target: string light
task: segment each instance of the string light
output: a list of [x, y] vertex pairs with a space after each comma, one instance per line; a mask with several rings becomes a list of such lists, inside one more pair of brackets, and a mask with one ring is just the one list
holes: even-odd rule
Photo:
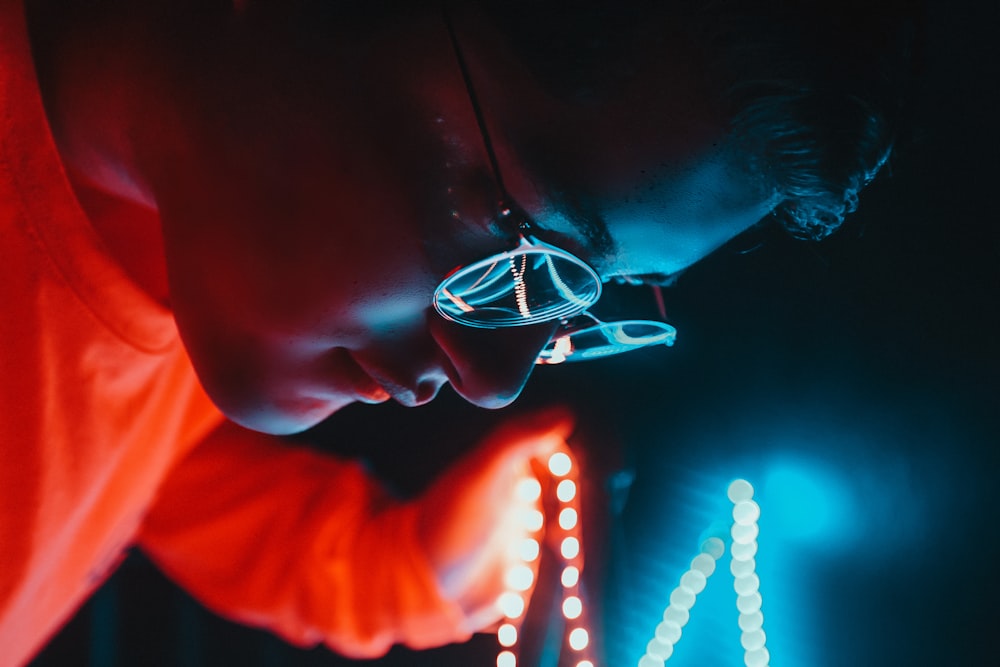
[[770, 656], [765, 646], [766, 635], [763, 629], [762, 597], [759, 591], [760, 581], [755, 571], [756, 566], [757, 538], [759, 534], [758, 520], [760, 516], [760, 506], [753, 500], [754, 490], [749, 481], [738, 479], [730, 484], [727, 494], [733, 504], [732, 513], [733, 523], [730, 532], [732, 539], [730, 550], [732, 559], [730, 568], [734, 578], [733, 588], [737, 595], [736, 605], [739, 612], [738, 623], [741, 630], [740, 641], [744, 651], [744, 662], [747, 667], [768, 667]]
[[[740, 641], [744, 651], [745, 667], [769, 667], [770, 654], [765, 646], [766, 638], [763, 628], [762, 597], [759, 591], [760, 581], [755, 571], [760, 508], [753, 499], [754, 488], [747, 480], [737, 479], [728, 486], [727, 496], [733, 504], [731, 528], [729, 532], [731, 561], [730, 568], [734, 578], [733, 586], [737, 596], [736, 604], [739, 614]], [[647, 643], [645, 654], [638, 660], [638, 667], [663, 667], [673, 654], [674, 647], [680, 639], [698, 595], [704, 590], [708, 579], [715, 571], [717, 562], [725, 552], [725, 544], [719, 536], [713, 536], [703, 542], [699, 554], [692, 560], [689, 568], [680, 578], [679, 584], [670, 594], [670, 602], [663, 615], [663, 619], [656, 627], [653, 638]]]
[[[763, 626], [762, 598], [755, 560], [758, 546], [760, 507], [753, 499], [754, 488], [747, 480], [737, 479], [728, 486], [727, 495], [732, 504], [732, 522], [728, 536], [712, 536], [703, 541], [697, 554], [670, 594], [668, 604], [638, 663], [638, 667], [665, 667], [682, 635], [698, 596], [706, 587], [726, 549], [725, 537], [729, 537], [730, 567], [739, 615], [738, 622], [746, 667], [769, 667], [770, 658]], [[583, 655], [591, 645], [591, 637], [586, 625], [584, 602], [579, 590], [582, 563], [577, 487], [573, 458], [561, 450], [552, 455], [547, 462], [548, 471], [555, 478], [561, 478], [555, 488], [555, 496], [559, 503], [556, 525], [562, 534], [557, 536], [560, 554], [564, 563], [560, 578], [563, 593], [562, 612], [567, 624], [566, 643], [571, 651], [581, 654], [574, 667], [596, 667], [591, 659]], [[525, 597], [534, 583], [534, 569], [529, 565], [539, 558], [541, 534], [546, 525], [545, 516], [536, 506], [542, 506], [543, 487], [540, 481], [532, 477], [522, 480], [517, 486], [517, 497], [523, 504], [519, 516], [525, 535], [516, 548], [517, 563], [508, 570], [504, 579], [507, 589], [497, 600], [498, 609], [508, 621], [498, 627], [497, 638], [501, 649], [497, 655], [497, 667], [517, 667], [517, 646], [519, 635], [515, 622], [523, 616], [527, 602]]]
[[571, 648], [577, 651], [581, 651], [589, 645], [589, 634], [587, 630], [581, 627], [576, 627], [569, 634], [569, 643]]
[[525, 607], [525, 602], [522, 596], [511, 591], [507, 591], [500, 596], [497, 603], [500, 610], [507, 619], [517, 619], [524, 613]]
[[518, 555], [525, 563], [530, 563], [536, 560], [540, 555], [540, 544], [535, 538], [527, 538], [522, 540], [519, 546]]
[[573, 536], [564, 538], [561, 544], [560, 551], [563, 558], [567, 560], [571, 560], [577, 557], [580, 552], [580, 547], [579, 540]]
[[556, 452], [549, 458], [548, 467], [551, 473], [557, 477], [564, 477], [570, 473], [572, 469], [572, 460], [568, 454], [564, 452]]
[[565, 479], [560, 481], [557, 487], [556, 494], [559, 501], [566, 503], [572, 501], [576, 495], [576, 485], [574, 481], [569, 479]]
[[515, 626], [509, 623], [505, 623], [498, 628], [498, 640], [501, 646], [506, 647], [510, 647], [516, 644], [517, 638], [517, 630]]
[[[574, 667], [595, 667], [587, 653], [591, 645], [591, 637], [586, 625], [586, 614], [580, 588], [582, 566], [578, 486], [574, 460], [568, 452], [560, 451], [551, 455], [546, 463], [549, 473], [559, 480], [555, 487], [555, 497], [559, 504], [554, 525], [547, 527], [558, 541], [563, 567], [560, 578], [563, 594], [562, 611], [567, 624], [566, 644], [572, 652], [579, 654]], [[541, 533], [546, 529], [545, 515], [536, 508], [542, 506], [542, 485], [538, 479], [531, 477], [518, 482], [516, 497], [522, 504], [518, 517], [525, 536], [513, 550], [519, 562], [509, 568], [504, 577], [506, 589], [497, 602], [500, 612], [510, 621], [521, 618], [525, 611], [527, 594], [534, 582], [534, 571], [530, 565], [540, 556]], [[500, 626], [497, 633], [498, 642], [501, 648], [497, 656], [497, 667], [516, 667], [518, 634], [516, 624], [508, 622]]]
[[541, 495], [542, 490], [540, 482], [532, 477], [521, 479], [516, 488], [516, 494], [519, 500], [530, 503], [539, 499]]
[[562, 607], [563, 613], [566, 618], [572, 620], [578, 618], [582, 612], [582, 603], [579, 597], [573, 596], [569, 596], [565, 598]]
[[665, 663], [673, 654], [674, 647], [680, 639], [698, 594], [704, 589], [708, 578], [716, 570], [716, 562], [723, 554], [726, 546], [719, 537], [710, 537], [703, 542], [699, 554], [691, 561], [689, 569], [681, 576], [679, 584], [670, 594], [670, 602], [663, 615], [663, 619], [656, 627], [654, 637], [648, 642], [645, 653], [639, 661], [639, 667], [663, 667]]
[[558, 521], [560, 528], [566, 530], [571, 530], [576, 527], [578, 519], [578, 515], [575, 509], [571, 508], [565, 508], [559, 512]]

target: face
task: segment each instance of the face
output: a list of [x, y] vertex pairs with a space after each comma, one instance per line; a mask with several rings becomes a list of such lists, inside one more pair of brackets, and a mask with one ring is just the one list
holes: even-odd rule
[[[280, 434], [303, 430], [349, 403], [394, 400], [411, 407], [428, 402], [447, 383], [471, 403], [495, 409], [517, 397], [555, 325], [548, 324], [500, 330], [471, 329], [442, 320], [430, 307], [433, 291], [447, 271], [513, 245], [512, 237], [496, 226], [497, 184], [444, 22], [435, 11], [351, 29], [317, 53], [302, 48], [303, 36], [247, 27], [249, 37], [214, 44], [218, 51], [182, 77], [186, 85], [173, 98], [168, 132], [149, 137], [144, 167], [163, 222], [172, 303], [184, 341], [208, 393], [231, 418], [251, 428]], [[534, 74], [524, 55], [505, 41], [484, 18], [468, 11], [454, 18], [507, 189], [544, 231], [539, 236], [588, 260], [604, 276], [676, 272], [696, 261], [767, 214], [771, 204], [736, 165], [717, 115], [668, 44], [649, 44], [647, 61], [607, 99], [583, 101], [555, 94]]]

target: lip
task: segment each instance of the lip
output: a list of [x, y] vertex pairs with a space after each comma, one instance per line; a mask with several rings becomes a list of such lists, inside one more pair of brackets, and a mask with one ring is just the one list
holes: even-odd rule
[[344, 350], [344, 355], [349, 361], [352, 390], [359, 402], [370, 404], [379, 404], [387, 401], [394, 396], [369, 372], [359, 363], [349, 351]]
[[375, 389], [357, 390], [357, 397], [360, 402], [368, 404], [379, 404], [387, 401], [393, 396], [380, 385], [376, 385]]

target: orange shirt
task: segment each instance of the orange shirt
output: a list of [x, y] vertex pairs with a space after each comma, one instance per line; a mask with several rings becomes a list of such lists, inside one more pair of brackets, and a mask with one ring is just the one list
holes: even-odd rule
[[358, 467], [228, 425], [200, 388], [169, 312], [140, 290], [110, 257], [73, 196], [45, 119], [31, 59], [23, 10], [19, 0], [0, 0], [0, 397], [0, 665], [24, 664], [115, 566], [125, 548], [138, 540], [163, 569], [213, 608], [231, 617], [269, 627], [297, 643], [325, 642], [347, 654], [374, 655], [401, 641], [419, 647], [467, 638], [458, 608], [442, 599], [414, 541], [414, 507], [393, 502]]

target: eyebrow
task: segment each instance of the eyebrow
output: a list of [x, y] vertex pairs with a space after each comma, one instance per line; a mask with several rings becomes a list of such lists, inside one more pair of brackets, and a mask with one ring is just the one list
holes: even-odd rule
[[[598, 212], [597, 207], [563, 191], [548, 193], [549, 199], [567, 218], [586, 240], [587, 249], [595, 255], [601, 257], [611, 257], [616, 254], [617, 246], [602, 215]], [[629, 284], [661, 287], [673, 286], [685, 269], [681, 269], [672, 273], [660, 272], [616, 275], [612, 278]]]

